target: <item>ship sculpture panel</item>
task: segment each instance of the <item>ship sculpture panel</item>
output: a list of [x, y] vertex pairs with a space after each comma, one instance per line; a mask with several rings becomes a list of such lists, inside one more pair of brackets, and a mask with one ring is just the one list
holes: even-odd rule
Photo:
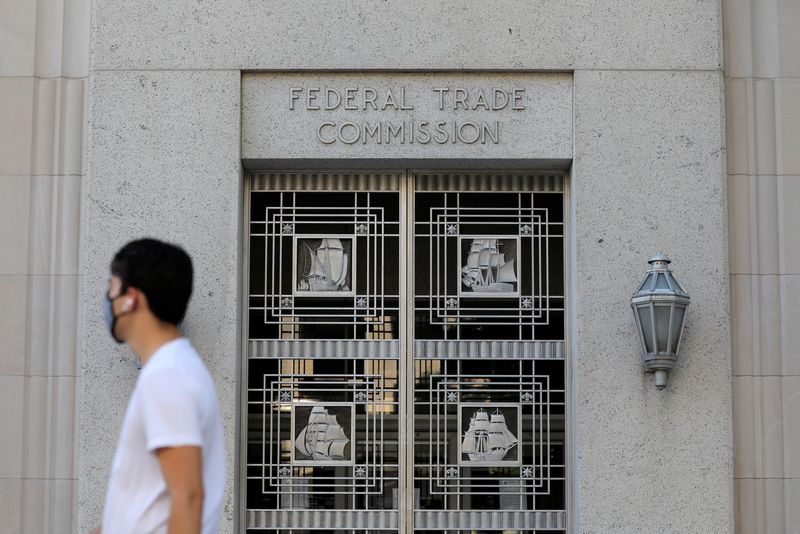
[[504, 459], [508, 452], [518, 444], [518, 438], [508, 429], [504, 416], [498, 409], [490, 416], [482, 407], [471, 416], [468, 429], [465, 433], [461, 448], [462, 454], [466, 454], [471, 461], [500, 461]]
[[461, 278], [463, 285], [475, 292], [515, 292], [517, 280], [513, 259], [506, 261], [504, 253], [499, 251], [503, 243], [497, 239], [473, 239], [466, 259], [466, 263], [461, 270]]
[[336, 415], [331, 415], [324, 406], [314, 406], [311, 411], [308, 422], [295, 439], [295, 448], [302, 454], [318, 461], [328, 461], [333, 460], [338, 461], [350, 459], [345, 454], [345, 448], [350, 441], [341, 425], [337, 422]]
[[349, 264], [349, 258], [340, 239], [334, 238], [322, 238], [319, 246], [313, 249], [304, 243], [307, 259], [307, 271], [301, 275], [296, 285], [299, 291], [324, 292], [346, 292], [350, 290], [347, 284], [347, 279]]

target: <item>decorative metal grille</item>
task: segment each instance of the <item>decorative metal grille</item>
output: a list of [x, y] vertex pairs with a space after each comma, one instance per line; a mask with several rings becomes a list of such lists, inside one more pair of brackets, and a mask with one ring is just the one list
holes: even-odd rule
[[[294, 340], [307, 339], [393, 340], [397, 338], [399, 310], [399, 196], [398, 192], [332, 191], [272, 191], [267, 188], [271, 183], [263, 178], [255, 182], [264, 187], [250, 194], [250, 248], [251, 260], [249, 306], [250, 339]], [[385, 175], [385, 182], [397, 182], [396, 175]], [[275, 179], [279, 183], [291, 183], [285, 175]], [[308, 182], [301, 174], [296, 182]]]
[[308, 360], [286, 360], [265, 359], [250, 361], [248, 466], [248, 506], [258, 504], [258, 508], [281, 509], [334, 509], [341, 510], [396, 509], [398, 505], [392, 500], [396, 493], [398, 472], [398, 401], [397, 362], [390, 360], [347, 360], [336, 362]]
[[424, 175], [415, 177], [414, 212], [414, 370], [414, 476], [415, 499], [414, 530], [562, 531], [566, 530], [565, 398], [564, 233], [562, 177], [523, 175]]
[[[476, 339], [499, 339], [523, 341], [564, 339], [563, 220], [563, 195], [544, 177], [520, 176], [510, 184], [529, 188], [515, 191], [432, 191], [430, 187], [415, 194], [414, 236], [416, 261], [415, 272], [415, 338], [455, 340]], [[457, 178], [418, 176], [417, 183], [428, 181], [451, 186], [459, 186]], [[481, 183], [487, 182], [481, 175], [470, 181]], [[548, 186], [545, 191], [534, 191], [542, 183]]]
[[[526, 360], [487, 362], [420, 359], [416, 361], [415, 427], [415, 485], [420, 491], [419, 509], [464, 510], [484, 509], [513, 510], [551, 510], [564, 508], [565, 457], [564, 438], [565, 395], [562, 361]], [[483, 429], [478, 428], [481, 416], [484, 420]]]
[[248, 392], [246, 530], [292, 532], [323, 531], [355, 533], [398, 530], [400, 438], [399, 341], [400, 316], [399, 303], [400, 192], [398, 174], [366, 175], [285, 174], [252, 176], [250, 182]]
[[249, 532], [324, 532], [359, 533], [413, 531], [462, 532], [565, 532], [566, 526], [564, 211], [562, 175], [434, 174], [427, 175], [292, 173], [249, 176], [248, 317], [244, 528]]

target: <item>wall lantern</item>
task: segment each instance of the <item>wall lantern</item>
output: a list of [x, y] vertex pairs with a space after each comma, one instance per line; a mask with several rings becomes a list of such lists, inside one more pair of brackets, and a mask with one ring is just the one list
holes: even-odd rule
[[649, 260], [650, 267], [645, 278], [631, 300], [631, 304], [637, 327], [646, 371], [655, 373], [655, 386], [660, 390], [666, 387], [669, 371], [673, 369], [677, 359], [687, 308], [691, 298], [674, 277], [668, 266], [671, 262], [665, 255], [658, 254]]

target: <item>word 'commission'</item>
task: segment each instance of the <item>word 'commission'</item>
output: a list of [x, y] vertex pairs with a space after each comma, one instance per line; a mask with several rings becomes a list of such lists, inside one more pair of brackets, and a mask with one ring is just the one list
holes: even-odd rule
[[[435, 144], [459, 143], [470, 144], [500, 143], [500, 121], [495, 121], [430, 119], [414, 117], [406, 120], [342, 121], [325, 121], [320, 123], [317, 129], [317, 139], [324, 144], [365, 144], [369, 142], [377, 144], [404, 143]], [[347, 88], [342, 90], [316, 87], [305, 88], [295, 87], [290, 89], [289, 110], [326, 111], [346, 110], [355, 111], [390, 111], [405, 112], [415, 110], [414, 102], [410, 100], [404, 87], [397, 90], [368, 88]], [[434, 87], [431, 92], [439, 111], [478, 111], [525, 110], [525, 88], [468, 90], [463, 88]]]

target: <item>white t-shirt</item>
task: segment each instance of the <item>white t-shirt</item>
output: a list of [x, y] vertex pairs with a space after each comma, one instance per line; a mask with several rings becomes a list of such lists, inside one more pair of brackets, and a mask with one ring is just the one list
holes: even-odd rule
[[127, 408], [118, 446], [112, 466], [102, 523], [102, 534], [149, 534], [166, 533], [170, 514], [170, 498], [155, 450], [165, 447], [197, 446], [202, 448], [202, 472], [204, 494], [202, 526], [202, 534], [217, 534], [221, 513], [225, 482], [224, 451], [223, 434], [214, 384], [200, 358], [188, 340], [181, 338], [162, 345], [151, 357], [141, 371]]

